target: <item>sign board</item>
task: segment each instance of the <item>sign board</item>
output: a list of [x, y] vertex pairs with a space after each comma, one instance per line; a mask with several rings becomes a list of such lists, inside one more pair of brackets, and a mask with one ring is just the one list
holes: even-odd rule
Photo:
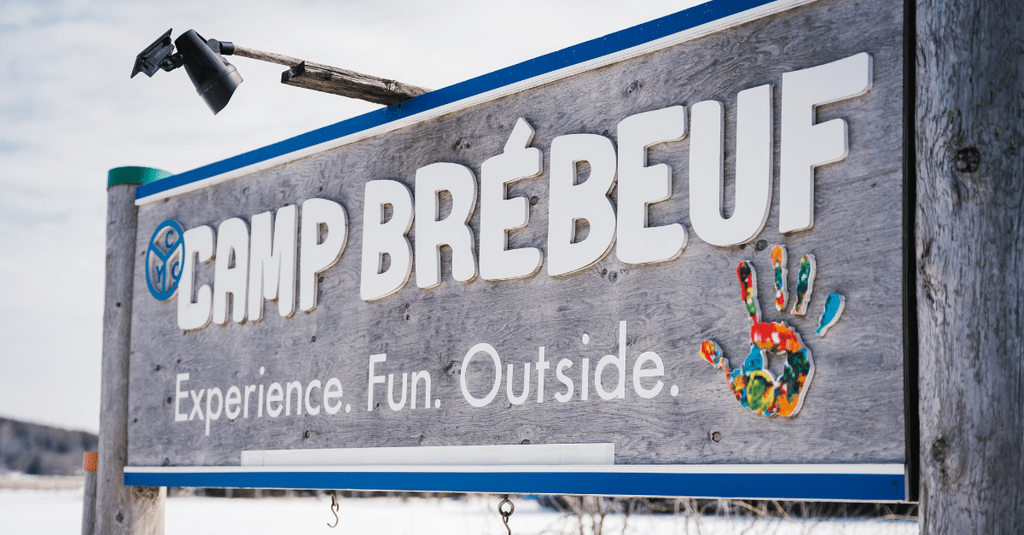
[[132, 311], [128, 484], [860, 500], [905, 500], [908, 457], [904, 332], [903, 5], [887, 1], [716, 1], [449, 87], [264, 148], [141, 187]]

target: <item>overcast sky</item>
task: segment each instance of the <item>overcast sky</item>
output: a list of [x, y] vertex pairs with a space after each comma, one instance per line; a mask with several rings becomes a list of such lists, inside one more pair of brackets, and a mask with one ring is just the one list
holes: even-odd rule
[[127, 165], [155, 167], [178, 173], [358, 115], [380, 106], [279, 84], [282, 67], [241, 58], [232, 59], [245, 80], [222, 113], [214, 116], [197, 96], [184, 71], [128, 78], [136, 55], [170, 27], [176, 36], [192, 27], [207, 37], [389, 78], [424, 87], [439, 88], [684, 9], [701, 0], [486, 1], [482, 0], [423, 1], [375, 0], [219, 3], [208, 0], [153, 1], [5, 0], [0, 5], [0, 416], [96, 432], [99, 424], [100, 365], [105, 247], [106, 173], [111, 168]]

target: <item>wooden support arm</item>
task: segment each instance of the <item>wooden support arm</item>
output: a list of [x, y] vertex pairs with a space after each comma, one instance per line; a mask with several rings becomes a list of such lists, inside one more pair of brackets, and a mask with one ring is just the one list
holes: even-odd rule
[[282, 73], [281, 83], [386, 105], [395, 104], [431, 90], [391, 80], [384, 79], [340, 68], [309, 62], [297, 58], [234, 45], [234, 55], [287, 66], [290, 69]]
[[[234, 45], [232, 55], [241, 56], [266, 62], [291, 67], [300, 64], [304, 60], [288, 56], [270, 52], [266, 52], [237, 45]], [[228, 53], [226, 51], [222, 51], [223, 55]]]

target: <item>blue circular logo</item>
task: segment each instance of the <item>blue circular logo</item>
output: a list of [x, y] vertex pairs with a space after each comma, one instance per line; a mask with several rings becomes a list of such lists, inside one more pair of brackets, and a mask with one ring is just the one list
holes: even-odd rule
[[177, 291], [182, 272], [184, 251], [184, 241], [182, 227], [175, 220], [166, 220], [157, 227], [150, 241], [146, 257], [146, 279], [149, 290], [155, 299], [162, 301], [166, 301], [174, 297]]

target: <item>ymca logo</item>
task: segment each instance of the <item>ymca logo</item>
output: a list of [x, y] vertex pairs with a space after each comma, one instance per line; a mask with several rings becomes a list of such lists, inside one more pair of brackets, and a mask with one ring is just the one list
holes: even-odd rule
[[180, 225], [174, 220], [166, 220], [157, 227], [150, 241], [146, 257], [146, 278], [149, 289], [154, 298], [161, 301], [166, 301], [175, 296], [181, 277], [183, 265], [184, 245], [183, 231]]

